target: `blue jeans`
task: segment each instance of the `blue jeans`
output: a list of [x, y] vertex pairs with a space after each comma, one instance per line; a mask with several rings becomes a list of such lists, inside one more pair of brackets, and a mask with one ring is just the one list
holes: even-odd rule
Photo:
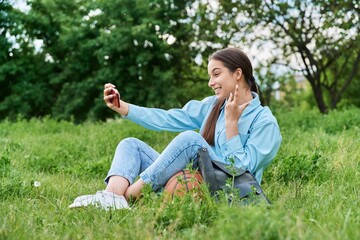
[[154, 191], [158, 190], [165, 185], [172, 176], [183, 169], [190, 163], [195, 163], [197, 154], [199, 148], [203, 147], [207, 148], [212, 159], [216, 159], [216, 155], [202, 136], [198, 133], [194, 131], [185, 131], [174, 138], [161, 154], [160, 154], [142, 141], [135, 138], [127, 138], [123, 140], [118, 144], [112, 163], [112, 165], [105, 180], [106, 184], [111, 176], [121, 176], [125, 178], [132, 184], [139, 175], [143, 181], [151, 186]]

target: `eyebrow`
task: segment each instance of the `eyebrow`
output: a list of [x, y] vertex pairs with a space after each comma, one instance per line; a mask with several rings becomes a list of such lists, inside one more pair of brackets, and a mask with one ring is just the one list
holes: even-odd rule
[[216, 67], [213, 69], [212, 69], [211, 73], [212, 73], [216, 70], [222, 70], [220, 68]]

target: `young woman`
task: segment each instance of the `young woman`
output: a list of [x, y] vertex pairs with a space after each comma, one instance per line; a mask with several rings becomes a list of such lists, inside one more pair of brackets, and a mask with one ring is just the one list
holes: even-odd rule
[[[201, 101], [190, 100], [182, 109], [174, 109], [166, 110], [141, 107], [120, 101], [120, 108], [114, 105], [113, 100], [118, 92], [113, 84], [104, 84], [104, 100], [108, 107], [130, 120], [149, 129], [156, 130], [178, 131], [182, 132], [169, 143], [162, 153], [158, 153], [145, 143], [135, 138], [126, 138], [118, 144], [112, 164], [105, 181], [107, 185], [106, 189], [98, 192], [94, 195], [79, 196], [69, 207], [81, 207], [89, 205], [95, 205], [107, 209], [111, 207], [116, 209], [128, 207], [127, 199], [140, 197], [142, 188], [145, 184], [149, 184], [154, 191], [162, 188], [171, 177], [196, 159], [197, 152], [200, 147], [207, 148], [212, 159], [229, 163], [229, 159], [235, 159], [235, 167], [249, 170], [260, 183], [264, 169], [268, 166], [277, 153], [282, 139], [277, 121], [268, 107], [261, 106], [250, 60], [243, 51], [235, 48], [226, 48], [216, 52], [209, 57], [208, 68], [209, 79], [208, 86], [214, 90], [214, 96], [207, 97]], [[136, 182], [135, 179], [140, 176]]]

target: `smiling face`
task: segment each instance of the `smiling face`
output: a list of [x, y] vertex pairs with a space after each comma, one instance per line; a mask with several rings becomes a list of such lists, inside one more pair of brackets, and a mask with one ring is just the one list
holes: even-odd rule
[[242, 73], [241, 69], [239, 68], [233, 72], [232, 72], [227, 68], [224, 65], [221, 61], [213, 59], [211, 59], [208, 64], [208, 69], [209, 79], [208, 86], [213, 89], [218, 99], [223, 99], [228, 98], [229, 94], [234, 91], [236, 84], [239, 83]]

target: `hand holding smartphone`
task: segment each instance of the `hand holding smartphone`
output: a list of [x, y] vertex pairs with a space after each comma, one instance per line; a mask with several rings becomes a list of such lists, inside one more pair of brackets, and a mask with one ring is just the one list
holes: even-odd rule
[[120, 108], [120, 95], [117, 91], [116, 92], [113, 88], [110, 93], [111, 94], [116, 95], [109, 101], [116, 106], [118, 108]]

